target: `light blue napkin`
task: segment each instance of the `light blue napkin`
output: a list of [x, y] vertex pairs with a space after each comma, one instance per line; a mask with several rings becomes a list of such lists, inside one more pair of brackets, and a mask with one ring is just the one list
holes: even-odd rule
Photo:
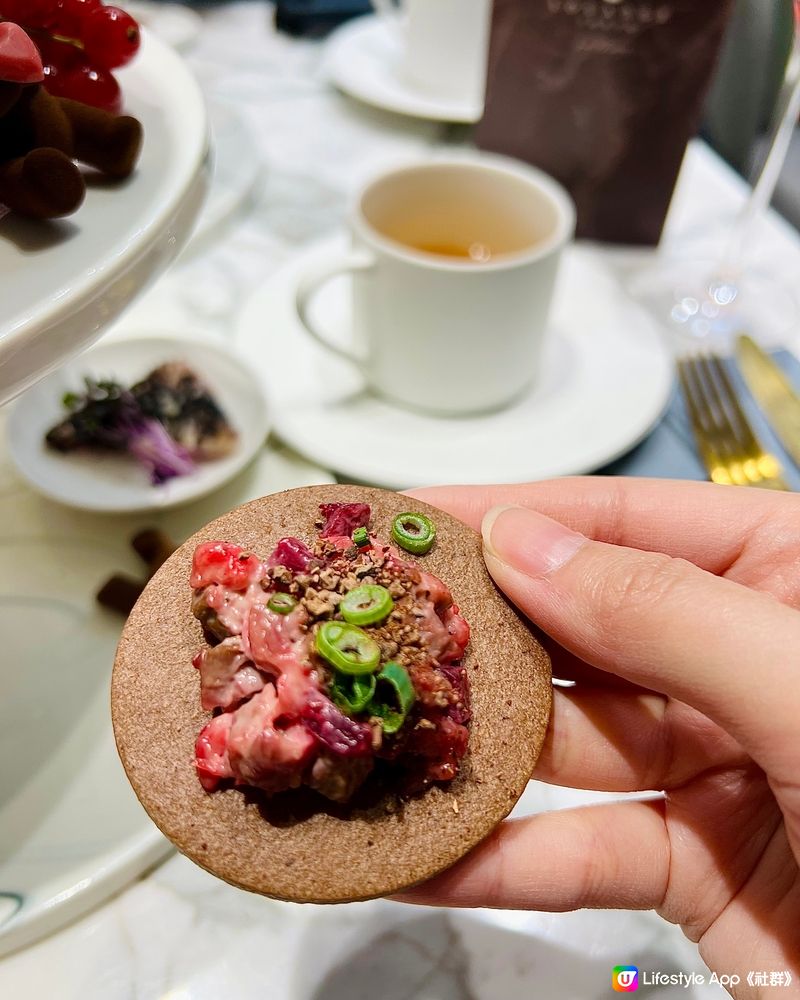
[[[680, 479], [706, 480], [706, 472], [698, 456], [683, 397], [676, 386], [672, 399], [663, 419], [649, 437], [630, 453], [600, 471], [600, 474], [612, 475]], [[747, 389], [736, 365], [730, 364], [729, 369], [743, 407], [752, 424], [755, 434], [765, 447], [776, 454], [784, 468], [784, 477], [793, 490], [800, 490], [800, 471], [786, 453]], [[776, 351], [773, 356], [800, 393], [800, 361], [787, 351]]]

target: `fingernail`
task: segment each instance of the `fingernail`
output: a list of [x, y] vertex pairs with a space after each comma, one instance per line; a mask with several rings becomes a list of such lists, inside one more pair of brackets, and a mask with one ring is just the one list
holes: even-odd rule
[[482, 534], [486, 553], [528, 576], [539, 578], [546, 577], [566, 564], [587, 541], [586, 537], [539, 513], [517, 506], [499, 506], [487, 511], [482, 524]]

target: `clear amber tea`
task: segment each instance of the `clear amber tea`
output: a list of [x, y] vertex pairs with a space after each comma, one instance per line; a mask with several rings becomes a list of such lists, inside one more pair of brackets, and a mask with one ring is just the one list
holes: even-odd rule
[[474, 242], [467, 245], [463, 244], [419, 241], [413, 242], [406, 240], [400, 240], [411, 247], [422, 252], [439, 256], [470, 260], [476, 263], [483, 263], [487, 262], [497, 255], [492, 248], [481, 242]]
[[433, 166], [426, 170], [394, 174], [391, 187], [379, 183], [371, 188], [362, 203], [362, 209], [371, 226], [382, 236], [413, 250], [466, 263], [484, 264], [510, 255], [528, 252], [552, 235], [556, 220], [552, 206], [543, 196], [539, 205], [531, 196], [530, 187], [510, 176], [499, 174], [496, 183], [487, 183], [486, 171], [465, 169], [456, 173]]

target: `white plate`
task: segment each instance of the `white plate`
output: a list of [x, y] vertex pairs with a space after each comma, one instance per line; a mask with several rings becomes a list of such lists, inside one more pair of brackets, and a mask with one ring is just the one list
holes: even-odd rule
[[119, 72], [128, 110], [142, 121], [145, 136], [140, 163], [131, 179], [119, 184], [91, 186], [79, 211], [69, 218], [50, 225], [10, 215], [0, 222], [0, 404], [94, 340], [100, 332], [176, 255], [191, 232], [207, 186], [208, 137], [204, 101], [196, 80], [177, 54], [154, 36], [144, 32], [141, 52], [131, 65]]
[[473, 123], [482, 119], [484, 108], [483, 103], [466, 100], [440, 99], [419, 90], [405, 80], [401, 70], [402, 52], [400, 40], [378, 16], [368, 15], [348, 22], [334, 32], [327, 43], [325, 59], [325, 71], [328, 77], [337, 87], [350, 96], [370, 105], [404, 115], [438, 121]]
[[6, 453], [0, 416], [0, 609], [4, 649], [0, 662], [0, 750], [5, 764], [0, 772], [0, 955], [55, 929], [106, 898], [171, 850], [135, 799], [119, 762], [114, 745], [108, 705], [110, 673], [122, 619], [95, 606], [93, 593], [115, 571], [142, 577], [142, 564], [129, 547], [129, 538], [144, 526], [157, 525], [178, 542], [232, 506], [271, 492], [332, 481], [331, 476], [283, 450], [264, 448], [253, 463], [219, 492], [180, 510], [133, 516], [101, 518], [57, 505], [31, 491], [16, 475]]
[[125, 10], [138, 20], [140, 25], [149, 29], [169, 45], [179, 51], [184, 52], [191, 48], [198, 40], [203, 26], [203, 20], [197, 12], [180, 4], [157, 2], [150, 0], [139, 0], [132, 2], [126, 0]]
[[[592, 471], [622, 455], [649, 433], [667, 405], [673, 381], [671, 361], [653, 321], [625, 295], [594, 250], [573, 247], [564, 257], [551, 324], [549, 344], [538, 385], [527, 398], [499, 413], [477, 418], [443, 419], [404, 411], [364, 391], [360, 379], [350, 367], [314, 345], [296, 318], [294, 295], [300, 276], [347, 247], [345, 237], [338, 237], [301, 252], [270, 279], [247, 304], [238, 323], [237, 345], [262, 379], [272, 405], [275, 431], [288, 443], [318, 463], [356, 480], [398, 488], [441, 483], [517, 482]], [[313, 307], [317, 323], [342, 343], [348, 342], [349, 278], [341, 276], [322, 288]]]
[[[22, 395], [13, 408], [8, 427], [8, 448], [16, 467], [33, 488], [52, 499], [77, 508], [106, 513], [120, 513], [170, 508], [199, 498], [222, 486], [250, 462], [263, 445], [267, 435], [267, 407], [260, 384], [229, 348], [206, 341], [161, 337], [137, 338], [105, 342], [68, 363]], [[65, 416], [62, 399], [67, 391], [80, 391], [85, 377], [113, 378], [126, 385], [133, 384], [159, 365], [174, 359], [189, 363], [205, 381], [240, 437], [233, 454], [215, 461], [199, 463], [194, 472], [153, 487], [144, 468], [126, 456], [70, 453], [64, 455], [45, 446], [44, 434]]]

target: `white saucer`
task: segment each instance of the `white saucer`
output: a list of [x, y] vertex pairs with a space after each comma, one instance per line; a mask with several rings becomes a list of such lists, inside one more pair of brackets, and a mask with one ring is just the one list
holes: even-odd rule
[[404, 79], [401, 69], [402, 51], [400, 41], [379, 16], [368, 15], [347, 22], [332, 34], [327, 44], [325, 60], [325, 70], [329, 79], [346, 94], [367, 104], [393, 112], [418, 118], [441, 121], [471, 123], [479, 121], [483, 115], [483, 102], [438, 98], [417, 89]]
[[0, 660], [0, 749], [5, 765], [0, 771], [0, 955], [18, 948], [66, 923], [115, 892], [171, 850], [139, 804], [128, 783], [115, 750], [109, 711], [109, 683], [114, 653], [123, 619], [94, 605], [94, 593], [111, 574], [120, 572], [142, 577], [144, 566], [128, 545], [130, 537], [144, 526], [159, 526], [177, 543], [235, 505], [275, 491], [332, 482], [330, 475], [282, 449], [267, 447], [233, 480], [215, 494], [178, 510], [102, 518], [55, 504], [29, 489], [14, 471], [4, 445], [4, 415], [0, 412], [0, 605], [0, 627], [4, 636], [4, 652]]
[[[443, 419], [404, 411], [364, 391], [354, 369], [314, 345], [295, 316], [294, 294], [300, 276], [349, 245], [343, 235], [306, 249], [272, 276], [246, 305], [237, 326], [237, 344], [264, 385], [271, 402], [275, 432], [304, 455], [350, 479], [398, 488], [445, 483], [517, 482], [592, 471], [619, 457], [647, 435], [667, 406], [673, 381], [671, 360], [652, 319], [625, 295], [595, 250], [574, 247], [565, 255], [550, 331], [550, 341], [537, 387], [528, 397], [502, 412], [477, 418]], [[317, 323], [342, 343], [348, 342], [349, 278], [341, 276], [322, 288], [313, 307]]]
[[[166, 509], [195, 500], [215, 490], [238, 474], [263, 446], [267, 432], [267, 406], [259, 382], [231, 350], [210, 342], [171, 337], [135, 337], [105, 342], [68, 363], [23, 394], [13, 408], [8, 424], [8, 448], [17, 469], [33, 488], [49, 498], [79, 509], [108, 513], [119, 513]], [[113, 378], [128, 386], [148, 374], [154, 367], [171, 360], [186, 360], [207, 384], [240, 437], [234, 453], [219, 460], [200, 463], [194, 472], [153, 487], [144, 469], [127, 456], [70, 453], [64, 455], [45, 446], [45, 433], [66, 415], [61, 400], [67, 391], [80, 391], [85, 377]]]

